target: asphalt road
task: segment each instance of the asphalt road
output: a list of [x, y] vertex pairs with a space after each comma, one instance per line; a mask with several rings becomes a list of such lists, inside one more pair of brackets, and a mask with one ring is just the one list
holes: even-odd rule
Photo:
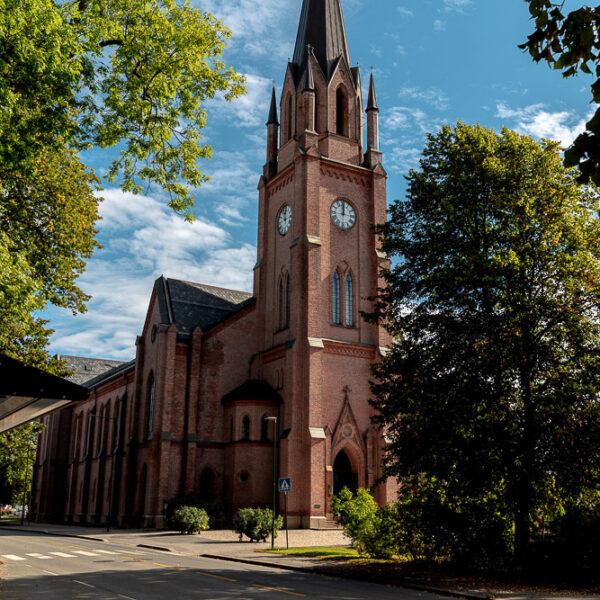
[[121, 545], [78, 539], [6, 532], [0, 532], [0, 560], [3, 564], [0, 573], [0, 599], [5, 600], [176, 600], [284, 599], [301, 598], [331, 600], [437, 600], [435, 595], [374, 584], [366, 584], [329, 577], [168, 553]]

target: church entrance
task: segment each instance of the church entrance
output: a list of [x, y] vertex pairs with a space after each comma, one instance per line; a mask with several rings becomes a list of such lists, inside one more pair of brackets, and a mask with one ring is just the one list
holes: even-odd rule
[[334, 494], [338, 494], [344, 487], [348, 487], [354, 494], [358, 488], [358, 473], [353, 472], [351, 463], [349, 458], [345, 451], [341, 450], [336, 457], [333, 466]]

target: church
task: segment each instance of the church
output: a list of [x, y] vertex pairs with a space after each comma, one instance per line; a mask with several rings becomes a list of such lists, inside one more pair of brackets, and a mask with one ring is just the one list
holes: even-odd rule
[[72, 379], [90, 389], [89, 399], [44, 418], [45, 429], [39, 440], [32, 487], [31, 516], [37, 520], [162, 527], [166, 502], [175, 497], [194, 492], [213, 499], [230, 513], [247, 506], [269, 506], [272, 502], [274, 445], [277, 441], [276, 477], [291, 478], [288, 500], [289, 527], [327, 527], [331, 520], [330, 497], [344, 486], [371, 488], [380, 505], [396, 499], [396, 483], [381, 480], [385, 438], [371, 421], [370, 367], [392, 342], [385, 329], [361, 319], [361, 311], [372, 311], [372, 298], [383, 283], [378, 271], [389, 264], [370, 226], [386, 220], [386, 176], [379, 147], [378, 108], [372, 75], [365, 109], [359, 67], [352, 67], [340, 0], [303, 0], [294, 54], [287, 66], [279, 104], [274, 89], [270, 107], [266, 106], [266, 160], [258, 185], [257, 257], [252, 294], [162, 277], [154, 283], [143, 328], [136, 341], [135, 360], [128, 363], [62, 356], [74, 374]]

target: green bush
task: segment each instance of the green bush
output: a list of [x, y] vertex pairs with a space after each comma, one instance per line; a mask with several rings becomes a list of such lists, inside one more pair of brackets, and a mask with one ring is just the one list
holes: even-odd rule
[[344, 528], [346, 534], [351, 540], [355, 548], [361, 553], [365, 553], [365, 548], [364, 543], [374, 526], [374, 521], [378, 510], [378, 506], [369, 491], [360, 487], [354, 496], [347, 486], [340, 491], [338, 495], [332, 497], [331, 504], [331, 510], [334, 515], [338, 517], [340, 522]]
[[[267, 508], [244, 508], [239, 511], [234, 519], [234, 531], [239, 534], [240, 542], [243, 538], [244, 534], [252, 541], [265, 541], [271, 535], [272, 525], [272, 510]], [[283, 518], [278, 514], [275, 520], [274, 537], [277, 537], [277, 530], [283, 526]]]
[[209, 517], [209, 527], [212, 529], [225, 529], [231, 527], [231, 520], [223, 509], [223, 505], [214, 501], [205, 494], [192, 493], [172, 498], [168, 501], [165, 513], [166, 521], [169, 528], [175, 511], [182, 506], [193, 506], [204, 509], [207, 513]]
[[192, 506], [183, 506], [175, 510], [169, 524], [170, 527], [177, 530], [181, 533], [193, 534], [209, 528], [209, 517], [204, 509]]

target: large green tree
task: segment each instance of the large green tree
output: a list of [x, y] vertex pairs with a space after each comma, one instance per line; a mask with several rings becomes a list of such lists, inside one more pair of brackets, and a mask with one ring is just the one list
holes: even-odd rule
[[385, 275], [387, 287], [381, 291], [376, 313], [395, 338], [390, 352], [375, 370], [374, 403], [391, 440], [386, 462], [388, 473], [400, 478], [403, 494], [412, 498], [429, 496], [455, 514], [475, 513], [482, 522], [504, 523], [504, 534], [512, 536], [518, 562], [526, 560], [532, 525], [600, 483], [600, 378], [600, 246], [599, 197], [595, 189], [577, 184], [577, 171], [563, 167], [557, 143], [539, 142], [505, 129], [500, 133], [459, 123], [455, 128], [446, 126], [429, 137], [418, 169], [409, 172], [407, 197], [392, 204], [389, 222], [380, 228], [385, 251], [397, 261]]
[[212, 148], [202, 142], [202, 130], [206, 124], [205, 101], [222, 92], [229, 101], [244, 92], [244, 79], [220, 60], [231, 32], [215, 17], [180, 0], [0, 0], [0, 132], [3, 142], [0, 148], [0, 177], [6, 178], [33, 168], [41, 151], [65, 146], [76, 149], [117, 147], [117, 155], [109, 174], [126, 189], [139, 191], [144, 183], [157, 184], [170, 195], [170, 206], [179, 211], [187, 211], [194, 204], [189, 190], [206, 180], [197, 161], [212, 154]]
[[[591, 87], [593, 103], [600, 104], [600, 6], [592, 7], [585, 5], [569, 13], [564, 10], [565, 1], [557, 2], [550, 0], [525, 0], [529, 5], [529, 11], [535, 23], [535, 31], [528, 37], [528, 41], [519, 47], [527, 50], [536, 62], [546, 61], [551, 68], [562, 71], [563, 77], [571, 77], [581, 72], [595, 77]], [[596, 185], [600, 185], [600, 108], [598, 108], [593, 117], [586, 125], [586, 131], [579, 135], [565, 154], [565, 165], [570, 166], [578, 166], [581, 173], [579, 180], [583, 182], [593, 181]]]

